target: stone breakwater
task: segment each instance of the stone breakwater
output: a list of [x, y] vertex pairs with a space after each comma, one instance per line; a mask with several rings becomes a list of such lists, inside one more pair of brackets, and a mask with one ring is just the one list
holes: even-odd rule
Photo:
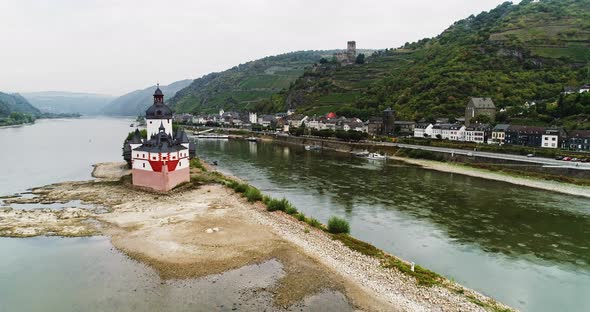
[[[165, 279], [181, 279], [208, 276], [275, 259], [282, 264], [284, 274], [271, 288], [257, 291], [272, 295], [273, 306], [270, 310], [282, 311], [291, 309], [313, 295], [329, 291], [343, 294], [350, 308], [368, 311], [479, 311], [508, 309], [490, 298], [446, 280], [439, 285], [428, 287], [419, 285], [413, 277], [394, 268], [387, 268], [377, 259], [354, 251], [327, 233], [297, 220], [282, 212], [268, 212], [262, 202], [250, 203], [227, 187], [214, 182], [184, 186], [166, 194], [154, 193], [135, 188], [122, 180], [116, 180], [61, 183], [32, 190], [34, 198], [14, 197], [9, 200], [12, 205], [71, 201], [78, 200], [85, 204], [104, 207], [102, 212], [73, 208], [59, 211], [48, 209], [23, 211], [7, 208], [0, 210], [1, 229], [10, 226], [10, 231], [0, 232], [4, 236], [62, 235], [67, 236], [100, 234], [109, 236], [114, 246], [131, 257], [152, 267]], [[113, 165], [109, 165], [109, 176], [113, 178]], [[195, 178], [206, 174], [194, 171]]]

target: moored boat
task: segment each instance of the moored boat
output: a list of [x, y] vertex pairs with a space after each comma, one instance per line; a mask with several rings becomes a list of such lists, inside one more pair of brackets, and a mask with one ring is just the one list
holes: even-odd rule
[[386, 156], [382, 155], [378, 153], [369, 153], [367, 156], [368, 159], [377, 160], [382, 160], [386, 159]]

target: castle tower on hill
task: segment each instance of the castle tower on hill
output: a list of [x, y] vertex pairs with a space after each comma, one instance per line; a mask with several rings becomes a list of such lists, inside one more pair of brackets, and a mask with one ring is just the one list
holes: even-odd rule
[[147, 139], [143, 139], [139, 130], [137, 129], [130, 140], [126, 141], [123, 149], [125, 157], [132, 169], [132, 177], [133, 185], [149, 188], [158, 191], [167, 191], [184, 182], [190, 182], [190, 159], [195, 156], [195, 146], [189, 140], [184, 130], [179, 130], [173, 138], [172, 129], [172, 112], [168, 106], [164, 104], [163, 93], [158, 87], [154, 93], [154, 103], [146, 110]]
[[356, 42], [354, 41], [348, 41], [347, 43], [347, 47], [346, 52], [343, 52], [335, 53], [334, 56], [338, 62], [339, 62], [343, 65], [349, 65], [355, 63], [357, 54], [356, 53]]

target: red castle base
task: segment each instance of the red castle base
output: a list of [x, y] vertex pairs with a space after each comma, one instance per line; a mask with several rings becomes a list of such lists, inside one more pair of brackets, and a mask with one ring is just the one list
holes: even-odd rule
[[157, 191], [168, 191], [181, 183], [190, 181], [190, 167], [169, 172], [166, 169], [161, 172], [156, 172], [137, 169], [132, 169], [132, 180], [134, 185], [150, 188]]

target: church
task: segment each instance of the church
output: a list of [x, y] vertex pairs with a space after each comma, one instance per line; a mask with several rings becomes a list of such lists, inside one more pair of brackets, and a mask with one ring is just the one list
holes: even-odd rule
[[158, 85], [153, 95], [154, 99], [153, 105], [146, 110], [147, 139], [143, 139], [138, 128], [131, 139], [126, 141], [123, 150], [124, 157], [132, 169], [132, 177], [133, 185], [149, 188], [158, 191], [168, 191], [182, 183], [190, 181], [190, 159], [195, 156], [195, 146], [189, 140], [184, 130], [179, 130], [174, 137], [172, 121], [172, 111], [164, 102], [164, 96]]

